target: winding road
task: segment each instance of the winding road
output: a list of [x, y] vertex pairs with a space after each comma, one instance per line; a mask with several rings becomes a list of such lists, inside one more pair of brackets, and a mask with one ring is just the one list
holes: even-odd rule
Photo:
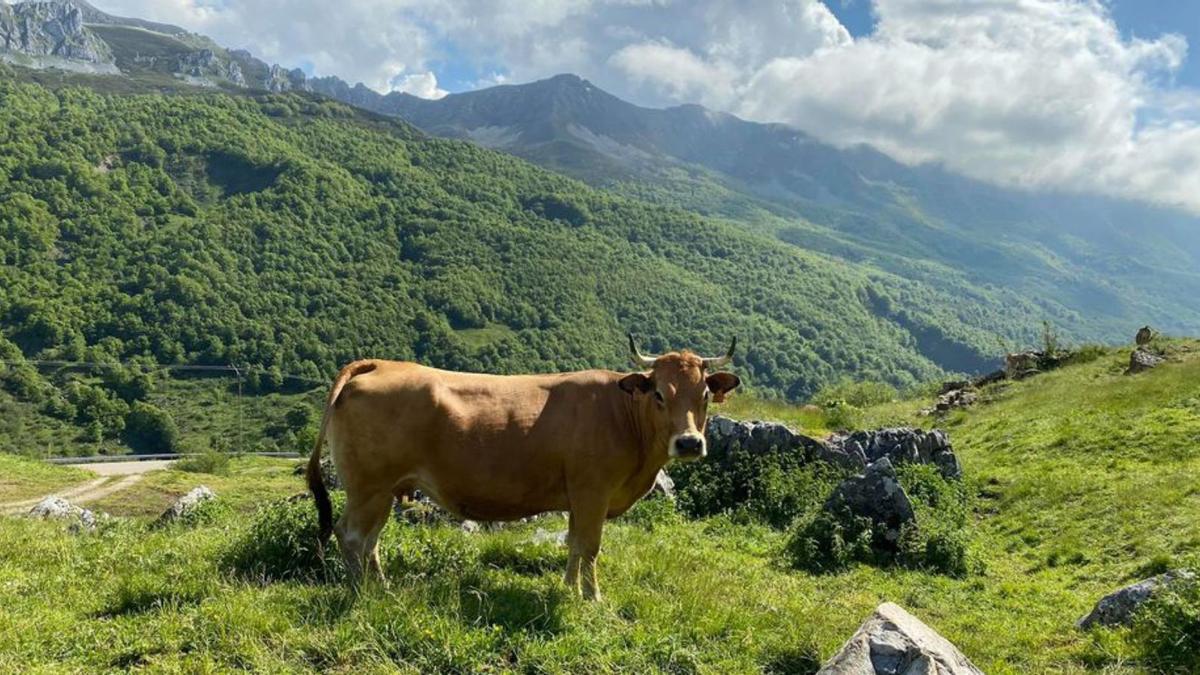
[[100, 477], [85, 483], [63, 489], [40, 497], [11, 502], [0, 503], [0, 515], [14, 515], [24, 513], [48, 496], [58, 496], [77, 504], [83, 504], [101, 499], [109, 495], [128, 488], [140, 481], [145, 473], [167, 468], [173, 460], [141, 461], [98, 463], [89, 463], [67, 466], [76, 466], [96, 474]]

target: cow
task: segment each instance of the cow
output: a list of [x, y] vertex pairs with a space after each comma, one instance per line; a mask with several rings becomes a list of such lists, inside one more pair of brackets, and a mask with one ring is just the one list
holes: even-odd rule
[[[368, 577], [384, 581], [376, 546], [395, 499], [419, 490], [449, 512], [465, 520], [508, 521], [552, 511], [566, 511], [569, 517], [566, 585], [589, 600], [601, 598], [595, 569], [605, 520], [621, 515], [650, 490], [660, 469], [672, 460], [693, 461], [706, 456], [705, 426], [709, 402], [720, 403], [741, 383], [735, 374], [716, 370], [732, 361], [736, 337], [723, 357], [704, 358], [686, 350], [655, 356], [643, 356], [629, 334], [630, 355], [640, 371], [629, 373], [593, 370], [555, 374], [502, 376], [445, 371], [409, 362], [358, 360], [342, 368], [330, 389], [316, 444], [307, 468], [307, 481], [317, 507], [321, 551], [335, 532], [352, 584]], [[336, 470], [346, 494], [345, 509], [334, 527], [330, 500], [320, 474], [320, 452], [327, 436]]]

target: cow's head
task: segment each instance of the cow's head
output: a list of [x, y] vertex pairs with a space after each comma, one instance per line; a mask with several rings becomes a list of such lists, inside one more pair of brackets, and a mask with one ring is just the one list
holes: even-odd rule
[[656, 420], [654, 427], [667, 430], [669, 437], [667, 448], [670, 457], [682, 460], [694, 460], [704, 457], [707, 453], [704, 432], [709, 401], [721, 403], [728, 393], [740, 385], [740, 379], [731, 373], [716, 370], [732, 361], [736, 343], [736, 337], [723, 357], [704, 358], [687, 351], [670, 353], [659, 356], [644, 356], [638, 350], [631, 334], [629, 340], [631, 356], [636, 364], [650, 370], [630, 374], [619, 380], [619, 387], [641, 401], [643, 409]]

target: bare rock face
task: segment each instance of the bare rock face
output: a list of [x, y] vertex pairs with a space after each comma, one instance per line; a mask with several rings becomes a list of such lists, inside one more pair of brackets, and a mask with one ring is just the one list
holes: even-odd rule
[[961, 470], [945, 431], [935, 430], [927, 432], [907, 427], [889, 428], [833, 436], [823, 442], [795, 432], [782, 424], [767, 422], [741, 422], [722, 416], [714, 416], [709, 419], [706, 430], [710, 457], [706, 460], [724, 464], [736, 461], [735, 452], [741, 450], [757, 455], [780, 452], [799, 454], [805, 462], [823, 461], [854, 472], [862, 472], [873, 462], [887, 456], [893, 464], [908, 462], [936, 464], [946, 478], [961, 478]]
[[1086, 631], [1098, 625], [1103, 626], [1129, 625], [1136, 611], [1158, 591], [1180, 581], [1195, 579], [1195, 575], [1187, 570], [1180, 569], [1172, 571], [1141, 581], [1118, 590], [1100, 599], [1092, 611], [1077, 622], [1077, 627]]
[[85, 27], [82, 11], [72, 3], [64, 0], [53, 0], [42, 2], [25, 2], [11, 6], [0, 1], [0, 50], [35, 57], [53, 57], [96, 64], [113, 64], [113, 56], [106, 43]]
[[900, 539], [901, 529], [905, 524], [915, 521], [916, 516], [910, 500], [897, 478], [893, 465], [886, 456], [871, 464], [863, 474], [846, 479], [836, 488], [825, 503], [824, 508], [835, 513], [845, 509], [854, 515], [869, 518], [873, 523], [886, 527], [885, 537], [889, 543], [895, 544]]
[[983, 675], [981, 671], [951, 643], [898, 605], [891, 603], [882, 603], [835, 656], [818, 671], [818, 675]]
[[1131, 353], [1129, 368], [1124, 373], [1130, 375], [1135, 374], [1149, 370], [1159, 365], [1164, 359], [1158, 355], [1154, 354], [1147, 350], [1140, 347]]
[[156, 521], [156, 525], [163, 525], [174, 522], [191, 514], [203, 503], [216, 499], [217, 495], [208, 487], [202, 485], [195, 488], [175, 501]]
[[62, 497], [51, 496], [44, 499], [33, 507], [28, 516], [36, 518], [68, 521], [73, 531], [90, 531], [96, 529], [98, 518], [94, 512], [71, 503]]

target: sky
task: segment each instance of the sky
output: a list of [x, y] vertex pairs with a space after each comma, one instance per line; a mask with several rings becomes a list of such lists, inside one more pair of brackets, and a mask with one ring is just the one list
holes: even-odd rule
[[262, 58], [317, 75], [335, 75], [383, 91], [398, 90], [429, 98], [498, 84], [526, 82], [565, 72], [575, 73], [627, 100], [650, 106], [698, 103], [756, 121], [788, 123], [837, 146], [867, 143], [906, 163], [935, 162], [972, 177], [1006, 185], [1096, 193], [1180, 206], [1200, 213], [1200, 34], [1200, 0], [338, 0], [95, 0], [94, 5], [113, 13], [173, 23], [210, 36], [225, 46], [247, 48]]

